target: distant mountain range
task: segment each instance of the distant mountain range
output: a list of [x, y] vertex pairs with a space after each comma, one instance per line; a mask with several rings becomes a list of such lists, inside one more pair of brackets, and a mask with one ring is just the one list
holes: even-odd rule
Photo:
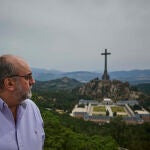
[[36, 81], [36, 82], [33, 87], [33, 91], [39, 90], [42, 91], [57, 90], [71, 90], [75, 88], [79, 87], [83, 85], [84, 84], [80, 82], [75, 79], [73, 79], [66, 77], [62, 77], [64, 78], [54, 79], [56, 80], [42, 81]]
[[[66, 77], [70, 78], [75, 79], [81, 82], [88, 82], [93, 79], [98, 77], [100, 80], [103, 73], [83, 71], [67, 72], [63, 72], [55, 70], [48, 70], [44, 69], [32, 68], [33, 75], [36, 80], [41, 81], [47, 81], [61, 78]], [[110, 78], [112, 80], [128, 81], [131, 84], [148, 83], [150, 83], [150, 69], [146, 69], [148, 70], [139, 70], [123, 71], [119, 71], [109, 72]]]

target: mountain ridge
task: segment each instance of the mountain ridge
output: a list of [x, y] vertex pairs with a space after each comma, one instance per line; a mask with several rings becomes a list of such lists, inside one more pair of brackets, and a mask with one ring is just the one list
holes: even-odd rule
[[40, 91], [44, 91], [55, 90], [69, 90], [69, 91], [73, 89], [82, 85], [82, 83], [75, 79], [72, 79], [67, 77], [62, 77], [62, 78], [46, 81], [36, 81], [36, 82], [33, 86], [33, 90], [36, 91], [38, 89], [40, 89]]
[[[96, 78], [102, 79], [101, 78], [101, 77], [103, 73], [101, 72], [97, 73], [99, 72], [82, 71], [64, 72], [56, 70], [49, 70], [37, 68], [32, 68], [33, 75], [35, 79], [41, 81], [45, 81], [57, 79], [61, 78], [66, 77], [70, 78], [75, 79], [81, 82], [88, 82], [93, 79]], [[150, 69], [145, 69], [141, 70], [137, 69], [136, 70], [122, 71], [115, 71], [109, 72], [110, 78], [110, 80], [117, 80], [126, 81], [130, 83], [131, 84], [148, 83], [150, 83]]]

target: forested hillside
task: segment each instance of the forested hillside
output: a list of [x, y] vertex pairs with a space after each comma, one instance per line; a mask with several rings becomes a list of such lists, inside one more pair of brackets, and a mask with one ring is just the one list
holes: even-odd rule
[[[127, 148], [131, 150], [147, 150], [150, 146], [150, 123], [145, 123], [141, 125], [127, 125], [123, 122], [122, 122], [121, 118], [114, 118], [109, 124], [105, 124], [100, 126], [92, 122], [86, 122], [82, 120], [73, 118], [68, 115], [70, 114], [66, 112], [63, 114], [56, 113], [55, 110], [58, 106], [51, 102], [46, 100], [51, 94], [52, 96], [56, 95], [59, 100], [59, 103], [62, 108], [66, 105], [65, 104], [68, 100], [66, 111], [69, 106], [72, 98], [68, 92], [64, 93], [64, 95], [60, 95], [61, 91], [58, 95], [56, 93], [52, 94], [52, 93], [47, 97], [45, 99], [45, 93], [38, 95], [34, 93], [33, 96], [33, 100], [36, 102], [40, 109], [44, 120], [44, 125], [46, 136], [44, 149], [47, 150], [114, 150], [118, 150], [118, 147], [122, 147]], [[51, 110], [47, 110], [46, 107], [52, 106], [53, 106]], [[65, 102], [63, 98], [65, 94]]]
[[138, 84], [137, 86], [138, 90], [142, 91], [143, 92], [148, 95], [150, 95], [150, 83], [144, 83], [142, 84]]
[[91, 123], [85, 122], [81, 120], [78, 120], [71, 118], [67, 115], [60, 115], [50, 111], [42, 110], [41, 109], [44, 120], [46, 137], [45, 143], [44, 150], [117, 150], [118, 146], [117, 142], [115, 140], [111, 135], [107, 135], [103, 136], [97, 133], [97, 130], [101, 129], [98, 125]]
[[[44, 127], [46, 135], [44, 150], [118, 150], [118, 147], [122, 147], [131, 150], [148, 150], [150, 146], [150, 123], [146, 123], [139, 125], [127, 125], [123, 122], [121, 118], [115, 117], [109, 124], [99, 125], [95, 123], [78, 119], [72, 118], [69, 114], [74, 106], [74, 105], [78, 103], [79, 99], [83, 97], [77, 93], [78, 88], [70, 90], [56, 88], [63, 83], [61, 80], [56, 80], [57, 82], [54, 81], [46, 82], [42, 85], [42, 82], [40, 82], [40, 86], [36, 86], [36, 88], [33, 88], [33, 94], [32, 98], [39, 107], [41, 111], [44, 121]], [[150, 99], [148, 94], [146, 95], [143, 94], [141, 104], [149, 109], [150, 103]], [[149, 89], [147, 85], [143, 84], [139, 86], [133, 86], [132, 89], [136, 91], [142, 89], [144, 93]], [[55, 84], [55, 88], [47, 88], [50, 87], [48, 83], [52, 83]], [[74, 87], [73, 84], [66, 82], [66, 87], [68, 86]], [[57, 109], [62, 110], [63, 114], [56, 113]], [[66, 81], [70, 81], [73, 83], [71, 79]]]
[[42, 81], [36, 81], [36, 83], [33, 87], [34, 92], [35, 90], [40, 91], [50, 91], [54, 90], [52, 91], [61, 90], [71, 90], [79, 86], [83, 85], [84, 84], [80, 82], [75, 79], [70, 78], [66, 77], [62, 77], [64, 78], [54, 79], [56, 80]]

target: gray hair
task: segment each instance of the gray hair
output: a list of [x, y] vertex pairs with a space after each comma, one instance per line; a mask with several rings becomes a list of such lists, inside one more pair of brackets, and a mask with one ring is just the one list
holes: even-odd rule
[[5, 78], [13, 75], [16, 74], [17, 70], [17, 69], [14, 64], [9, 61], [9, 55], [4, 55], [0, 57], [0, 88], [2, 89], [4, 85], [4, 80]]

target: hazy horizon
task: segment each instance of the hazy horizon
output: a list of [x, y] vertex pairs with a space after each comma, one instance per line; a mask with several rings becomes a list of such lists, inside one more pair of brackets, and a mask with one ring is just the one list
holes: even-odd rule
[[[36, 69], [48, 71], [52, 71], [56, 72], [54, 71], [59, 72], [78, 72], [82, 71], [85, 72], [89, 72], [102, 73], [105, 71], [103, 70], [75, 70], [71, 71], [70, 69], [70, 71], [66, 71], [54, 69], [38, 68], [39, 67], [31, 67], [31, 69]], [[129, 71], [139, 71], [137, 70], [142, 71], [150, 70], [150, 69], [131, 69], [129, 70], [113, 70], [109, 71], [108, 69], [108, 74], [112, 72], [113, 72], [126, 71], [124, 72]]]

